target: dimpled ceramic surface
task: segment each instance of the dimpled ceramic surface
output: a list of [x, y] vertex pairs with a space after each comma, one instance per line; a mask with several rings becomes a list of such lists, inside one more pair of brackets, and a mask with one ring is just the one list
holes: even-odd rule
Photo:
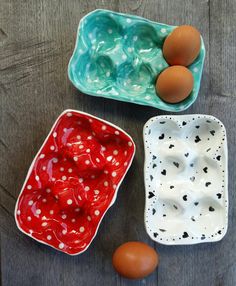
[[202, 40], [200, 54], [196, 60], [189, 66], [194, 78], [194, 87], [189, 97], [180, 103], [174, 104], [166, 103], [159, 98], [156, 93], [155, 86], [156, 79], [158, 74], [169, 66], [163, 57], [162, 50], [163, 42], [168, 35], [175, 27], [150, 21], [140, 17], [112, 12], [104, 10], [95, 10], [84, 17], [80, 22], [77, 35], [76, 46], [68, 67], [68, 74], [71, 81], [78, 89], [85, 93], [95, 96], [99, 96], [143, 105], [147, 105], [169, 111], [181, 111], [186, 109], [196, 100], [199, 89], [205, 54], [204, 42]]
[[135, 146], [129, 135], [119, 128], [107, 122], [85, 113], [72, 110], [68, 110], [60, 115], [31, 165], [26, 179], [16, 205], [15, 214], [17, 225], [22, 232], [41, 242], [64, 252], [72, 255], [81, 253], [87, 249], [96, 234], [100, 223], [106, 211], [114, 203], [119, 186], [130, 166], [135, 152]]
[[145, 216], [145, 224], [147, 232], [152, 239], [160, 243], [167, 244], [189, 244], [218, 241], [224, 236], [227, 230], [228, 218], [227, 161], [227, 146], [225, 129], [222, 123], [214, 117], [206, 115], [185, 115], [181, 116], [158, 116], [150, 119], [144, 126], [145, 160], [145, 168], [144, 172], [145, 178], [146, 197]]

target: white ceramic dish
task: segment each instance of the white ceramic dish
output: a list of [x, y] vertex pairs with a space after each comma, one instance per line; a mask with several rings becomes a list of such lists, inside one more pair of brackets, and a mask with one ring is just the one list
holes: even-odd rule
[[145, 213], [144, 217], [146, 230], [150, 237], [154, 240], [160, 243], [170, 245], [179, 244], [192, 244], [206, 242], [212, 242], [221, 240], [226, 233], [228, 222], [228, 199], [227, 178], [228, 174], [227, 165], [227, 141], [225, 128], [221, 122], [215, 117], [207, 115], [183, 115], [179, 116], [159, 116], [151, 118], [144, 126], [145, 162], [144, 171], [146, 195]]

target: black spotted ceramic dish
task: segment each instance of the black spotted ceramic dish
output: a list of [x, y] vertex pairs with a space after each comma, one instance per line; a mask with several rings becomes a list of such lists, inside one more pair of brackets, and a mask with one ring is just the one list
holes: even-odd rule
[[164, 110], [177, 112], [187, 109], [196, 100], [200, 86], [202, 72], [205, 55], [205, 50], [203, 41], [201, 38], [201, 49], [199, 54], [195, 61], [188, 68], [192, 73], [194, 80], [194, 84], [192, 92], [186, 99], [179, 103], [171, 104], [163, 101], [156, 93], [155, 84], [157, 75], [169, 66], [163, 57], [162, 48], [165, 39], [173, 30], [175, 26], [158, 23], [137, 16], [118, 13], [106, 10], [99, 9], [91, 12], [81, 19], [78, 29], [75, 48], [68, 67], [68, 76], [74, 86], [83, 92], [94, 96], [103, 97], [128, 102], [155, 107]]
[[228, 218], [227, 161], [227, 145], [226, 132], [224, 126], [217, 118], [207, 115], [182, 115], [180, 116], [159, 116], [151, 118], [144, 126], [145, 162], [144, 172], [146, 193], [145, 220], [146, 231], [152, 239], [160, 243], [169, 245], [178, 244], [192, 244], [206, 242], [213, 242], [222, 239], [227, 230]]

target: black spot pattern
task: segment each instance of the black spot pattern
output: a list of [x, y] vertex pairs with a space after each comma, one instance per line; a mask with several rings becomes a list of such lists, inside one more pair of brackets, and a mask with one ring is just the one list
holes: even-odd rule
[[[169, 190], [173, 190], [178, 195], [182, 188], [177, 185], [170, 185], [172, 179], [174, 169], [170, 169], [171, 165], [184, 171], [187, 166], [190, 166], [189, 171], [189, 178], [191, 182], [195, 182], [192, 188], [200, 187], [198, 181], [206, 180], [203, 184], [210, 189], [210, 196], [215, 196], [216, 200], [224, 198], [224, 191], [213, 192], [215, 188], [209, 186], [213, 184], [213, 179], [211, 176], [215, 173], [210, 171], [216, 166], [221, 169], [223, 179], [224, 177], [224, 166], [221, 162], [216, 165], [208, 164], [207, 159], [205, 162], [205, 166], [200, 163], [196, 157], [195, 152], [201, 152], [202, 155], [214, 160], [221, 161], [222, 156], [224, 159], [224, 153], [218, 155], [219, 150], [224, 151], [223, 146], [225, 138], [225, 134], [223, 129], [222, 143], [218, 145], [216, 150], [214, 150], [212, 142], [213, 140], [218, 139], [218, 134], [222, 131], [219, 129], [215, 129], [215, 125], [210, 125], [202, 128], [201, 123], [206, 125], [206, 123], [213, 123], [214, 120], [197, 121], [197, 118], [206, 118], [208, 116], [200, 115], [195, 118], [190, 118], [190, 120], [178, 121], [179, 131], [185, 133], [181, 137], [182, 140], [188, 139], [187, 144], [191, 144], [191, 140], [195, 143], [203, 142], [199, 146], [193, 145], [193, 154], [190, 145], [187, 150], [184, 150], [183, 145], [178, 146], [178, 141], [174, 141], [176, 136], [170, 136], [167, 132], [168, 129], [159, 129], [161, 130], [157, 137], [158, 139], [164, 141], [157, 144], [161, 144], [169, 151], [169, 156], [173, 156], [176, 150], [180, 151], [183, 147], [181, 161], [179, 161], [180, 155], [173, 157], [172, 161], [166, 160], [162, 153], [157, 153], [158, 157], [154, 155], [152, 157], [153, 161], [157, 159], [156, 164], [153, 162], [148, 166], [149, 172], [153, 169], [152, 173], [145, 179], [153, 183], [155, 179], [155, 174], [166, 176], [167, 178], [159, 177], [160, 181], [156, 181], [163, 191], [169, 184]], [[218, 208], [213, 207], [214, 203], [211, 205], [205, 206], [205, 202], [201, 205], [201, 201], [191, 201], [193, 197], [183, 194], [180, 198], [182, 197], [182, 203], [177, 201], [171, 206], [173, 207], [172, 211], [178, 210], [178, 202], [184, 208], [192, 205], [197, 208], [193, 211], [197, 213], [183, 219], [189, 219], [193, 226], [198, 224], [199, 216], [205, 215], [205, 211], [213, 212], [217, 212]], [[171, 242], [176, 240], [176, 235], [178, 239], [180, 239], [189, 237], [189, 228], [187, 224], [185, 229], [180, 229], [181, 232], [173, 235], [168, 228], [169, 236], [162, 236], [161, 232], [167, 232], [164, 223], [160, 229], [152, 231], [152, 227], [147, 225], [147, 227], [151, 232], [155, 238], [159, 236], [159, 241], [162, 240]], [[147, 192], [148, 198], [152, 198], [150, 207], [147, 210], [149, 211], [149, 215], [161, 216], [164, 221], [168, 215], [165, 208], [170, 207], [169, 203], [160, 205], [162, 213], [157, 213], [156, 204], [159, 198], [155, 195], [155, 191], [152, 191], [150, 183], [149, 185], [150, 191]], [[221, 230], [219, 230], [214, 233], [210, 233], [209, 235], [199, 233], [190, 238], [197, 240], [209, 239], [214, 236], [221, 234]], [[195, 120], [195, 124], [181, 130], [181, 125], [184, 126], [193, 120]], [[154, 133], [152, 128], [147, 128], [145, 132], [152, 137]], [[163, 116], [164, 119], [177, 120], [167, 116]], [[164, 124], [169, 122], [163, 121], [159, 121], [159, 124]], [[221, 187], [224, 188], [224, 179]], [[144, 141], [148, 143], [149, 137]], [[151, 148], [148, 152], [152, 155]], [[188, 135], [188, 129], [192, 131]], [[203, 150], [199, 150], [203, 147], [207, 147]], [[206, 153], [212, 150], [212, 153], [208, 154]], [[158, 172], [153, 171], [156, 167]], [[189, 156], [192, 162], [187, 159]], [[203, 132], [205, 132], [205, 136], [203, 136]], [[202, 209], [203, 213], [199, 213]], [[224, 202], [227, 206], [227, 201]], [[197, 207], [199, 204], [202, 207]], [[152, 122], [156, 120], [153, 118]], [[186, 201], [190, 202], [185, 204]], [[214, 187], [218, 186], [214, 184]], [[179, 215], [182, 215], [180, 211]], [[204, 229], [207, 230], [206, 226]]]
[[189, 236], [187, 232], [184, 232], [182, 236], [184, 238], [188, 238]]
[[149, 199], [155, 196], [153, 192], [149, 192], [149, 196], [148, 197]]
[[191, 176], [193, 177], [190, 177], [190, 181], [194, 182], [195, 180], [195, 176]]
[[173, 162], [174, 165], [178, 168], [179, 168], [179, 163], [177, 162]]
[[195, 139], [195, 143], [197, 143], [201, 141], [200, 137], [198, 136], [196, 136]]
[[166, 170], [164, 168], [163, 171], [161, 173], [162, 175], [166, 175]]
[[204, 167], [203, 170], [206, 174], [208, 170], [208, 167]]
[[222, 195], [221, 193], [217, 193], [218, 200], [219, 199], [221, 199]]
[[210, 132], [213, 137], [215, 135], [215, 131], [213, 130], [210, 131]]
[[203, 235], [202, 233], [201, 240], [204, 240], [206, 238], [204, 233]]
[[183, 198], [184, 201], [187, 201], [187, 195], [184, 195]]

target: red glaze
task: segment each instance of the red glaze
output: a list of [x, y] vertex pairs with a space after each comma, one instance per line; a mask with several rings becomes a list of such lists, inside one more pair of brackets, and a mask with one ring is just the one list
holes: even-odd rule
[[115, 200], [118, 189], [132, 161], [135, 151], [135, 145], [129, 135], [115, 126], [84, 113], [71, 110], [67, 110], [59, 117], [50, 133], [33, 162], [31, 166], [16, 205], [15, 214], [17, 225], [20, 230], [39, 241], [71, 255], [79, 254], [86, 250], [96, 234], [99, 225], [105, 213]]

